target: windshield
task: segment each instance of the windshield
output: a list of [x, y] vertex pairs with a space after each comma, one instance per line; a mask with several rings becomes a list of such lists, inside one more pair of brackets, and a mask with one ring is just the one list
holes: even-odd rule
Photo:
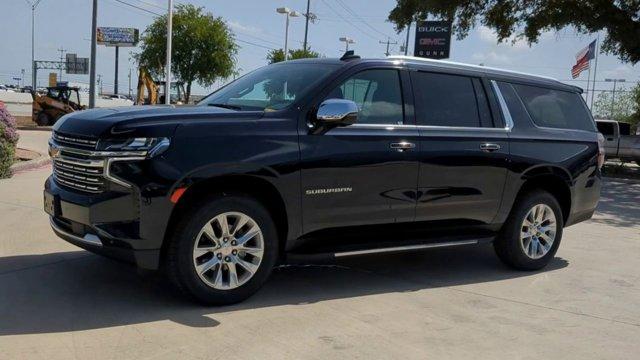
[[198, 105], [203, 106], [216, 106], [227, 107], [239, 110], [277, 110], [285, 108], [306, 94], [316, 83], [339, 67], [339, 65], [311, 63], [283, 63], [260, 68], [242, 77], [204, 98]]

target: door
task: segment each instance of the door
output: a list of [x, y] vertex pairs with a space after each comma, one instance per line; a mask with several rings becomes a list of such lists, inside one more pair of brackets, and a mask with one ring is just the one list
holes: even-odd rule
[[377, 68], [360, 71], [337, 81], [319, 100], [335, 98], [353, 100], [359, 107], [358, 123], [348, 126], [331, 128], [327, 131], [303, 133], [300, 138], [302, 169], [301, 174], [302, 192], [303, 226], [305, 232], [334, 227], [412, 221], [414, 217], [418, 167], [416, 160], [418, 135], [415, 125], [409, 123], [405, 114], [406, 89], [410, 85], [406, 74], [401, 78], [401, 69]]
[[620, 134], [619, 128], [617, 123], [612, 121], [596, 121], [598, 131], [603, 134], [605, 140], [604, 144], [605, 150], [605, 155], [608, 157], [615, 157], [618, 155]]
[[475, 77], [453, 74], [422, 72], [411, 72], [411, 79], [414, 91], [416, 110], [416, 121], [420, 131], [420, 140], [418, 192], [416, 215], [416, 221], [447, 220], [462, 220], [472, 224], [482, 224], [491, 223], [498, 211], [502, 197], [507, 171], [509, 149], [508, 132], [497, 115], [497, 106], [492, 106], [489, 100], [491, 90], [487, 81]]

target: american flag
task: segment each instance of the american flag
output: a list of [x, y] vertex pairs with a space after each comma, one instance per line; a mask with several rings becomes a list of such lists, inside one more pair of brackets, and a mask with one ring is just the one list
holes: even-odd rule
[[572, 67], [571, 72], [574, 79], [578, 77], [583, 70], [589, 69], [590, 64], [590, 60], [595, 58], [595, 54], [596, 40], [595, 40], [586, 47], [579, 52], [576, 56], [576, 64]]

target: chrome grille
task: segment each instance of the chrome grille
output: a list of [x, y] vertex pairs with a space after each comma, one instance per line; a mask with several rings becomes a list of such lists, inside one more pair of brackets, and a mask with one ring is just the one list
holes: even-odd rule
[[92, 138], [86, 137], [81, 137], [73, 135], [69, 135], [57, 132], [53, 132], [52, 138], [57, 142], [65, 145], [78, 146], [76, 147], [96, 149], [95, 148], [97, 144], [97, 140]]
[[99, 193], [105, 191], [104, 164], [102, 160], [97, 161], [66, 158], [59, 157], [54, 159], [53, 164], [53, 171], [54, 179], [61, 185], [80, 191], [94, 193]]

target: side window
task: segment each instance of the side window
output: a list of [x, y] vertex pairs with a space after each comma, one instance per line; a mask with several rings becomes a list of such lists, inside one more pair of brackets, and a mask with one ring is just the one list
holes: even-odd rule
[[357, 104], [360, 111], [358, 119], [358, 123], [370, 124], [403, 124], [404, 114], [401, 87], [399, 74], [397, 70], [387, 69], [377, 69], [373, 70], [366, 70], [356, 74], [345, 81], [331, 92], [324, 100], [334, 98], [352, 100]]
[[624, 136], [631, 135], [631, 124], [627, 123], [619, 122], [619, 127], [620, 135]]
[[576, 93], [526, 85], [514, 84], [513, 86], [526, 108], [533, 121], [537, 126], [564, 129], [576, 129], [590, 131], [594, 131], [595, 129], [592, 119], [580, 95]]
[[417, 115], [418, 125], [465, 127], [492, 127], [490, 109], [487, 102], [487, 96], [479, 79], [463, 76], [445, 74], [421, 72], [412, 72], [411, 76], [413, 85]]
[[597, 128], [599, 132], [606, 136], [609, 135], [614, 135], [614, 123], [608, 122], [597, 122]]

